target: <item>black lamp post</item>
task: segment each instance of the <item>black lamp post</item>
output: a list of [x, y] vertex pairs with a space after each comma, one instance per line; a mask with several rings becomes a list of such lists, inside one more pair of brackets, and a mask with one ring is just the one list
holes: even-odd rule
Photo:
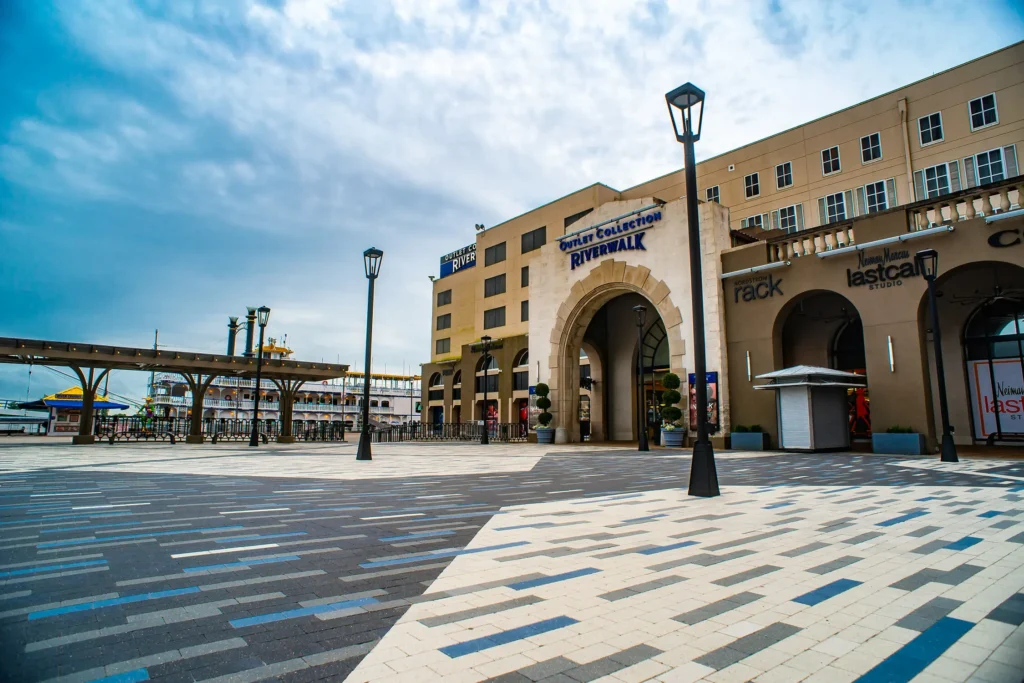
[[364, 371], [364, 383], [362, 413], [362, 423], [357, 452], [357, 460], [372, 460], [369, 417], [371, 368], [372, 325], [375, 281], [379, 274], [383, 254], [381, 250], [372, 247], [363, 252], [364, 259], [365, 273], [368, 280], [368, 297], [365, 350]]
[[489, 374], [488, 374], [490, 358], [489, 353], [492, 338], [486, 334], [480, 338], [483, 346], [483, 368], [484, 372], [483, 379], [483, 392], [484, 396], [482, 409], [483, 425], [483, 429], [480, 441], [481, 445], [489, 445], [488, 422], [488, 407], [487, 402]]
[[637, 365], [637, 419], [638, 441], [638, 451], [644, 452], [649, 450], [645, 402], [643, 394], [643, 350], [642, 333], [646, 318], [647, 307], [643, 305], [638, 305], [633, 307], [637, 329], [638, 348]]
[[666, 100], [677, 141], [684, 144], [692, 307], [697, 432], [694, 446], [688, 495], [711, 497], [720, 495], [713, 450], [709, 437], [707, 418], [706, 346], [704, 324], [702, 268], [694, 143], [700, 139], [703, 115], [705, 93], [689, 82], [665, 94]]
[[933, 249], [927, 249], [916, 252], [915, 259], [918, 269], [927, 282], [931, 317], [935, 359], [942, 426], [942, 432], [940, 452], [940, 460], [944, 462], [958, 462], [958, 458], [955, 445], [953, 441], [948, 409], [941, 342], [941, 334], [935, 290], [935, 282], [937, 275], [937, 267], [938, 253]]
[[255, 384], [254, 405], [252, 426], [249, 444], [250, 447], [257, 447], [259, 438], [259, 410], [261, 379], [261, 370], [263, 354], [264, 336], [265, 329], [269, 320], [270, 309], [265, 306], [261, 306], [257, 311], [259, 329], [259, 345], [257, 355], [257, 368]]

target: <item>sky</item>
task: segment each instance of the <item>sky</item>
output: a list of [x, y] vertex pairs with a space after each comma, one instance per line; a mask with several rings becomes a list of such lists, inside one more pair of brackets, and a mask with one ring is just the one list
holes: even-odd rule
[[[363, 365], [366, 294], [361, 252], [372, 245], [386, 252], [376, 290], [373, 369], [415, 373], [430, 354], [431, 285], [442, 255], [473, 242], [476, 222], [490, 226], [597, 181], [622, 189], [682, 167], [682, 151], [672, 135], [663, 93], [688, 80], [708, 92], [698, 160], [719, 154], [1024, 39], [1024, 8], [1015, 2], [708, 0], [88, 0], [0, 0], [0, 335], [151, 347], [155, 328], [166, 348], [224, 353], [228, 315], [244, 316], [246, 305], [272, 308], [268, 336], [287, 336], [297, 358]], [[0, 398], [36, 398], [72, 383], [47, 370], [0, 365]], [[141, 397], [147, 380], [142, 373], [118, 372], [111, 378], [110, 391]]]

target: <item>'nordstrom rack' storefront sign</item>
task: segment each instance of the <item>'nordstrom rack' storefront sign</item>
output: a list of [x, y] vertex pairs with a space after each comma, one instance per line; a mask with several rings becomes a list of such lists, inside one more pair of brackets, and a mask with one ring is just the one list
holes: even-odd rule
[[657, 211], [646, 215], [638, 216], [634, 219], [617, 221], [613, 224], [601, 224], [572, 235], [559, 239], [559, 246], [562, 251], [570, 254], [570, 262], [572, 270], [584, 263], [615, 252], [634, 250], [646, 250], [643, 240], [646, 228], [662, 218], [661, 212]]

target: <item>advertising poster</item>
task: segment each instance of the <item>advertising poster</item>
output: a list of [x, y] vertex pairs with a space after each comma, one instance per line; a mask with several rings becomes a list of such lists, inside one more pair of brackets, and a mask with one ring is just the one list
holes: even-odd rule
[[[999, 412], [999, 426], [1003, 434], [1024, 434], [1024, 373], [1019, 359], [995, 359], [990, 372], [989, 361], [979, 360], [967, 362], [975, 434], [975, 438], [982, 439], [997, 432], [996, 407]], [[992, 384], [993, 374], [995, 381], [994, 392]]]
[[[718, 372], [706, 372], [708, 406], [707, 404], [707, 418], [710, 433], [718, 433], [719, 427]], [[689, 400], [689, 429], [694, 432], [697, 428], [697, 411], [695, 377], [695, 373], [689, 373], [688, 378]]]
[[537, 397], [535, 389], [535, 386], [529, 386], [528, 420], [529, 430], [535, 430], [538, 424], [538, 416], [542, 411], [536, 406]]

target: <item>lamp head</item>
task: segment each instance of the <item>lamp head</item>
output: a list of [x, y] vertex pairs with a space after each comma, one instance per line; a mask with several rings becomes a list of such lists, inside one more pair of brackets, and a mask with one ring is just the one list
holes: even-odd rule
[[915, 261], [919, 270], [926, 281], [930, 282], [935, 280], [937, 275], [937, 267], [938, 255], [936, 249], [926, 249], [917, 252], [915, 255]]
[[702, 124], [705, 93], [692, 83], [687, 82], [666, 94], [666, 101], [677, 140], [684, 143], [688, 137], [694, 142], [700, 139]]
[[492, 339], [489, 335], [484, 335], [480, 338], [483, 345], [485, 353], [489, 350]]
[[638, 305], [633, 307], [633, 309], [635, 316], [636, 325], [641, 328], [645, 325], [646, 317], [647, 307], [643, 305]]
[[375, 247], [372, 247], [363, 252], [366, 277], [369, 279], [376, 279], [379, 273], [383, 252]]
[[257, 309], [259, 327], [264, 328], [268, 325], [270, 311], [270, 307], [262, 306]]

